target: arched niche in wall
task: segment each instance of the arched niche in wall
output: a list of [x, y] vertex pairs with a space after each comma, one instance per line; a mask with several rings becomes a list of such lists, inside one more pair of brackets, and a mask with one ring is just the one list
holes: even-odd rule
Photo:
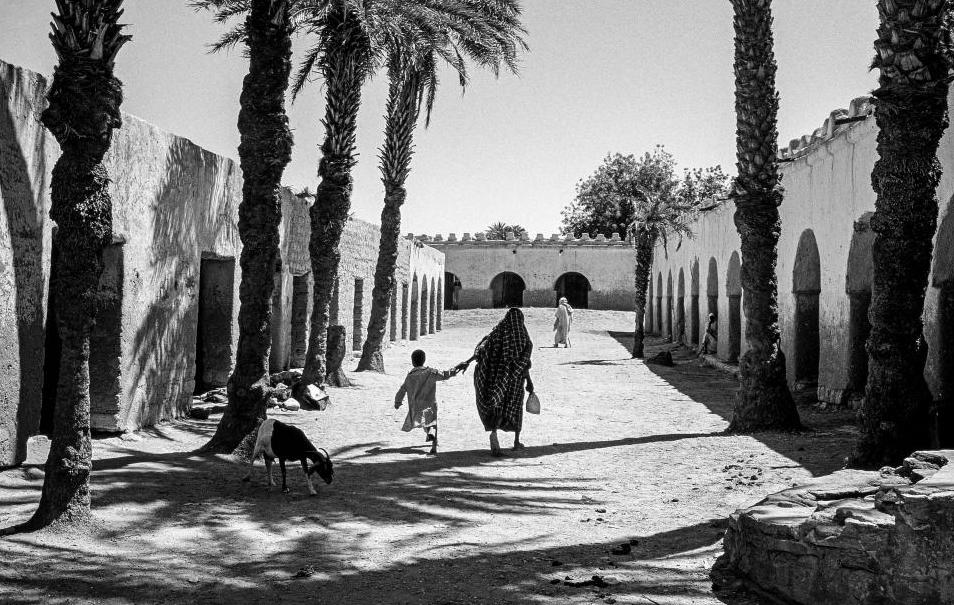
[[729, 261], [726, 280], [726, 293], [728, 300], [728, 361], [737, 362], [740, 357], [742, 336], [741, 305], [742, 290], [741, 285], [741, 264], [738, 252], [733, 252]]
[[490, 285], [492, 292], [493, 308], [520, 307], [523, 305], [523, 295], [526, 288], [524, 280], [516, 273], [506, 271], [500, 273], [494, 277]]
[[413, 341], [418, 339], [419, 324], [420, 306], [420, 299], [419, 284], [417, 275], [415, 274], [412, 279], [411, 290], [410, 311], [409, 334], [408, 338]]
[[645, 333], [650, 334], [654, 333], [654, 329], [655, 325], [654, 320], [654, 281], [650, 275], [650, 279], [648, 279], [646, 299], [646, 305], [644, 317], [644, 329]]
[[425, 275], [421, 281], [421, 293], [420, 300], [421, 304], [420, 315], [420, 329], [419, 334], [423, 336], [428, 334], [429, 302], [429, 291], [428, 279]]
[[560, 298], [566, 297], [570, 305], [575, 308], [588, 308], [588, 299], [589, 291], [592, 289], [589, 280], [583, 275], [577, 272], [568, 272], [561, 275], [554, 284], [555, 295], [555, 304], [558, 304]]
[[800, 236], [793, 267], [793, 281], [792, 291], [795, 297], [794, 338], [794, 357], [793, 362], [796, 385], [796, 390], [806, 390], [816, 387], [818, 381], [820, 352], [819, 331], [819, 296], [821, 289], [820, 260], [816, 239], [811, 229], [806, 229]]
[[699, 303], [700, 287], [700, 277], [699, 262], [697, 258], [693, 260], [690, 271], [690, 298], [689, 321], [689, 334], [690, 344], [697, 345], [700, 343], [700, 307]]
[[867, 383], [868, 367], [868, 357], [866, 346], [871, 327], [868, 315], [871, 300], [873, 272], [872, 249], [875, 234], [870, 227], [870, 219], [873, 213], [867, 212], [854, 223], [852, 237], [849, 249], [846, 276], [846, 291], [849, 298], [849, 309], [847, 379], [846, 389], [848, 398], [857, 400], [863, 397]]
[[459, 302], [460, 292], [463, 286], [458, 276], [450, 272], [444, 272], [444, 310], [459, 310]]
[[667, 279], [665, 303], [664, 330], [664, 336], [669, 340], [675, 340], [673, 314], [673, 307], [674, 303], [673, 298], [673, 279], [671, 269], [668, 272]]
[[717, 317], [719, 312], [718, 303], [720, 288], [720, 284], [717, 261], [714, 257], [711, 257], [708, 264], [707, 281], [707, 313]]
[[685, 302], [685, 277], [683, 268], [680, 267], [677, 280], [676, 297], [675, 312], [674, 316], [675, 322], [674, 340], [681, 342], [686, 342]]

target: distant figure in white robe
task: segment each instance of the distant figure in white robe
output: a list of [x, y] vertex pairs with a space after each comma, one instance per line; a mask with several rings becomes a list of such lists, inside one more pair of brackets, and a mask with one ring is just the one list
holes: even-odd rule
[[555, 348], [562, 344], [567, 347], [571, 346], [569, 334], [571, 327], [573, 310], [565, 297], [561, 297], [555, 314], [554, 331], [555, 329], [554, 344]]

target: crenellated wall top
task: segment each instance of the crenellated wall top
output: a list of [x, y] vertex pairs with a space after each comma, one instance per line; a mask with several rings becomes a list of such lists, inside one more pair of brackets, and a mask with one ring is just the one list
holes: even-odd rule
[[864, 121], [873, 116], [874, 110], [873, 96], [862, 96], [852, 100], [847, 109], [837, 109], [831, 112], [828, 117], [820, 127], [811, 133], [790, 141], [788, 146], [779, 150], [779, 158], [784, 161], [794, 161], [810, 153], [817, 144], [831, 139], [838, 134], [847, 130], [855, 123]]
[[602, 234], [592, 237], [586, 232], [579, 238], [554, 234], [548, 238], [542, 233], [538, 233], [532, 240], [528, 233], [517, 237], [511, 232], [507, 233], [506, 239], [488, 239], [483, 232], [472, 233], [466, 232], [459, 239], [457, 233], [449, 233], [446, 238], [441, 233], [434, 236], [407, 234], [406, 239], [422, 242], [432, 247], [438, 248], [456, 245], [469, 246], [509, 248], [515, 246], [550, 247], [581, 246], [626, 247], [632, 246], [630, 241], [621, 237], [619, 233], [614, 233], [608, 238]]

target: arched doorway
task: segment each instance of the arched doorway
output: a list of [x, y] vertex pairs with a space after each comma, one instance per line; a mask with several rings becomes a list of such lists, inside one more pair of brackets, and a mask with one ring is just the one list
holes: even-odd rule
[[868, 358], [866, 344], [871, 328], [868, 313], [871, 301], [873, 272], [872, 250], [875, 234], [870, 228], [869, 222], [873, 213], [867, 212], [854, 225], [854, 231], [849, 248], [846, 289], [849, 298], [848, 361], [846, 393], [849, 400], [863, 399], [868, 377]]
[[430, 286], [428, 304], [428, 315], [427, 324], [428, 334], [434, 334], [436, 325], [436, 313], [435, 309], [436, 303], [436, 290], [434, 277], [432, 277], [430, 281]]
[[664, 335], [667, 340], [671, 341], [675, 340], [673, 316], [673, 283], [671, 269], [668, 273], [665, 306], [665, 331]]
[[398, 320], [397, 303], [397, 291], [396, 287], [392, 287], [390, 300], [389, 325], [389, 340], [392, 342], [397, 341], [397, 324]]
[[421, 295], [420, 300], [421, 304], [420, 317], [420, 329], [419, 334], [425, 337], [428, 333], [429, 301], [429, 294], [428, 279], [426, 276], [422, 278]]
[[413, 341], [417, 340], [419, 327], [420, 299], [418, 277], [414, 274], [412, 281], [411, 290], [410, 313], [409, 340]]
[[442, 278], [438, 278], [437, 285], [435, 289], [437, 297], [437, 301], [434, 307], [435, 313], [435, 328], [438, 332], [442, 330], [442, 319], [444, 307], [444, 287]]
[[[718, 269], [717, 262], [714, 257], [710, 257], [707, 273], [707, 314], [703, 324], [703, 330], [709, 330], [709, 315], [715, 316], [716, 320], [714, 325], [715, 335], [718, 342], [719, 336], [719, 287], [720, 282], [718, 274]], [[715, 355], [718, 351], [711, 351]]]
[[663, 318], [663, 290], [662, 275], [660, 271], [657, 275], [656, 286], [655, 315], [655, 334], [661, 336], [665, 333], [665, 328]]
[[814, 232], [808, 228], [800, 236], [793, 268], [793, 293], [795, 297], [794, 340], [794, 373], [797, 390], [807, 390], [816, 386], [818, 381], [820, 351], [819, 332], [820, 259]]
[[646, 301], [646, 306], [644, 316], [644, 332], [647, 334], [652, 334], [654, 330], [654, 284], [651, 275], [648, 281]]
[[454, 274], [450, 272], [444, 272], [444, 310], [459, 310], [459, 302], [460, 292], [462, 288], [462, 284], [459, 278]]
[[409, 286], [407, 282], [402, 282], [401, 289], [401, 340], [407, 340], [409, 336], [408, 332], [409, 326], [409, 309], [410, 305], [409, 300]]
[[727, 275], [726, 290], [728, 301], [728, 321], [728, 361], [734, 363], [738, 361], [741, 353], [742, 328], [741, 315], [741, 298], [742, 294], [741, 281], [741, 264], [738, 252], [733, 252], [730, 258]]
[[700, 310], [699, 303], [700, 285], [699, 264], [698, 259], [695, 259], [692, 264], [690, 272], [690, 302], [689, 325], [689, 330], [690, 344], [695, 345], [700, 344]]
[[677, 283], [677, 294], [675, 312], [675, 321], [676, 325], [675, 336], [675, 340], [680, 343], [687, 343], [686, 333], [685, 310], [685, 282], [684, 271], [680, 267]]
[[590, 283], [586, 277], [579, 273], [575, 272], [568, 272], [560, 276], [557, 280], [554, 287], [556, 294], [555, 306], [561, 297], [566, 297], [570, 305], [575, 308], [588, 308], [588, 294], [591, 289]]
[[493, 308], [518, 307], [523, 306], [523, 294], [526, 288], [524, 280], [518, 275], [512, 272], [502, 272], [492, 279], [491, 285]]

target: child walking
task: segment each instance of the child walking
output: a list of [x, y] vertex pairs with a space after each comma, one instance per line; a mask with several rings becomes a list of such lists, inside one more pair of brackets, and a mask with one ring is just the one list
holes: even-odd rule
[[404, 382], [396, 394], [394, 404], [395, 409], [400, 409], [406, 394], [409, 403], [407, 416], [401, 430], [408, 432], [415, 428], [423, 428], [426, 433], [426, 440], [433, 443], [428, 455], [436, 455], [438, 446], [437, 427], [437, 414], [436, 383], [454, 376], [461, 371], [457, 368], [443, 371], [424, 366], [426, 356], [424, 350], [414, 350], [411, 356], [412, 369], [406, 377]]

